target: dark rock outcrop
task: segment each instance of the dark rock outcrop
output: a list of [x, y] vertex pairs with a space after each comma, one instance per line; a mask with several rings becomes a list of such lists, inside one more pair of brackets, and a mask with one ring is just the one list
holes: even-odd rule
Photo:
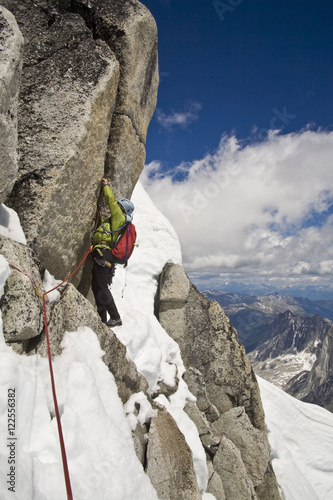
[[324, 339], [330, 327], [329, 323], [319, 316], [305, 317], [296, 316], [289, 311], [278, 315], [274, 320], [272, 324], [268, 335], [264, 342], [257, 347], [255, 361], [263, 361], [269, 358], [275, 358], [279, 355], [304, 351], [306, 349], [314, 351], [317, 344]]
[[285, 391], [301, 400], [321, 406], [332, 412], [333, 412], [333, 327], [328, 332], [323, 341], [318, 346], [317, 353], [317, 358], [311, 370], [309, 371], [304, 371], [292, 378], [284, 388]]
[[[319, 316], [303, 317], [296, 316], [288, 311], [277, 316], [273, 322], [267, 339], [262, 343], [258, 345], [255, 352], [248, 354], [254, 368], [259, 375], [276, 384], [279, 378], [281, 388], [298, 399], [320, 405], [333, 412], [332, 369], [332, 324], [329, 320], [325, 320]], [[308, 357], [310, 367], [304, 371], [303, 362], [298, 361]]]

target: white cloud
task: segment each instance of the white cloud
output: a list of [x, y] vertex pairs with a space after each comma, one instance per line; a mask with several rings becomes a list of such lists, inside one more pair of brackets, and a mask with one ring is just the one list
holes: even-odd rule
[[187, 106], [187, 110], [180, 112], [173, 112], [170, 114], [163, 113], [161, 109], [157, 108], [156, 111], [156, 116], [157, 120], [161, 126], [169, 130], [176, 126], [179, 126], [184, 129], [188, 127], [192, 123], [198, 120], [198, 114], [201, 109], [201, 104], [194, 102], [190, 102]]
[[281, 136], [272, 132], [267, 141], [242, 148], [235, 137], [223, 137], [216, 152], [190, 164], [181, 165], [175, 170], [187, 170], [187, 175], [182, 182], [174, 182], [170, 175], [165, 176], [159, 162], [153, 162], [144, 169], [142, 180], [153, 201], [168, 218], [176, 229], [181, 241], [185, 268], [192, 272], [252, 275], [270, 278], [283, 277], [309, 278], [315, 276], [333, 278], [333, 215], [325, 218], [320, 225], [311, 224], [314, 216], [324, 213], [333, 202], [333, 133], [308, 131]]

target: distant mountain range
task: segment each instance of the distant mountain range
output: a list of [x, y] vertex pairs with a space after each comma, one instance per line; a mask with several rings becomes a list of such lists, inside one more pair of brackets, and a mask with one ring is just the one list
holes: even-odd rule
[[278, 386], [298, 399], [320, 405], [333, 413], [333, 331], [332, 322], [324, 319], [317, 315], [309, 317], [296, 316], [289, 311], [277, 315], [271, 325], [267, 337], [248, 356], [256, 373], [262, 377]]
[[333, 412], [333, 301], [313, 301], [299, 297], [282, 296], [276, 293], [260, 296], [251, 296], [244, 294], [216, 293], [205, 291], [205, 295], [211, 300], [215, 300], [221, 304], [231, 321], [238, 331], [239, 339], [247, 348], [249, 358], [256, 373], [265, 379], [301, 400], [317, 404]]
[[277, 293], [271, 293], [267, 295], [251, 295], [235, 293], [222, 293], [218, 291], [212, 291], [206, 290], [202, 292], [209, 300], [216, 300], [223, 308], [238, 332], [239, 340], [245, 347], [247, 352], [251, 352], [260, 343], [265, 339], [267, 335], [275, 317], [279, 314], [288, 311], [297, 316], [304, 317], [309, 317], [317, 315], [324, 319], [333, 320], [333, 300], [311, 300], [301, 297], [284, 296]]
[[[261, 283], [253, 283], [249, 284], [240, 282], [232, 281], [225, 283], [221, 286], [221, 279], [215, 280], [211, 275], [207, 279], [206, 286], [202, 280], [197, 285], [201, 292], [202, 292], [206, 289], [217, 295], [225, 293], [230, 294], [236, 294], [254, 296], [263, 296], [276, 293], [282, 296], [302, 297], [306, 297], [312, 301], [328, 300], [333, 302], [333, 286], [322, 285], [318, 286], [318, 284], [301, 286], [296, 287], [290, 285], [284, 286], [280, 284], [275, 286], [271, 284]], [[196, 282], [195, 278], [192, 278], [192, 282]]]

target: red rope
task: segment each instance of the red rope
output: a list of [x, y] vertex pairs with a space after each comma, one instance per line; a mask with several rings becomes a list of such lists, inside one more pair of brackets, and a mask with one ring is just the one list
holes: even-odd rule
[[42, 297], [39, 292], [39, 288], [37, 284], [31, 276], [25, 272], [14, 265], [10, 263], [9, 266], [16, 270], [20, 272], [24, 275], [28, 277], [33, 285], [34, 285], [36, 293], [37, 293], [38, 297], [42, 299]]
[[49, 366], [53, 399], [55, 410], [61, 451], [66, 488], [68, 500], [73, 500], [73, 498], [69, 473], [65, 446], [62, 429], [60, 416], [57, 399], [53, 372], [51, 352], [47, 320], [46, 307], [45, 299], [46, 295], [60, 287], [66, 282], [75, 274], [85, 261], [92, 249], [91, 246], [86, 252], [82, 261], [72, 273], [64, 280], [59, 284], [50, 290], [44, 292], [42, 298], [39, 292], [39, 288], [33, 278], [13, 264], [9, 264], [10, 266], [28, 277], [34, 286], [37, 294], [43, 300], [44, 321], [46, 338], [48, 355]]
[[63, 469], [65, 480], [67, 495], [68, 500], [72, 500], [73, 498], [69, 473], [68, 466], [66, 451], [65, 447], [60, 416], [57, 399], [54, 379], [52, 363], [51, 354], [47, 321], [45, 298], [47, 291], [43, 296], [43, 301], [44, 319], [45, 329], [47, 344], [49, 367], [51, 380], [52, 391], [57, 423], [61, 452], [62, 457]]
[[64, 280], [59, 284], [50, 290], [49, 290], [44, 294], [48, 294], [55, 290], [61, 286], [71, 278], [78, 270], [83, 264], [91, 251], [92, 251], [92, 247], [90, 247], [86, 252], [82, 261], [81, 262], [73, 272]]

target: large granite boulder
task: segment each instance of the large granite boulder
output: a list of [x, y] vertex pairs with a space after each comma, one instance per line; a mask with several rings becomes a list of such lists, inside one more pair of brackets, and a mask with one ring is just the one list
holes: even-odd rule
[[[33, 248], [42, 265], [58, 278], [64, 278], [77, 266], [90, 242], [101, 178], [108, 175], [116, 195], [129, 197], [144, 165], [145, 155], [145, 141], [148, 124], [155, 108], [158, 82], [156, 24], [148, 10], [138, 2], [133, 0], [126, 2], [93, 1], [89, 2], [41, 0], [4, 0], [4, 4], [15, 16], [25, 38], [24, 59], [20, 97], [19, 136], [20, 163], [17, 181], [7, 203], [18, 212], [29, 245]], [[72, 282], [78, 286], [82, 276], [79, 272]]]
[[224, 435], [230, 439], [240, 452], [241, 458], [252, 484], [256, 487], [263, 481], [270, 458], [270, 452], [266, 434], [259, 430], [253, 427], [247, 415], [242, 407], [235, 407], [221, 415], [211, 426], [212, 432], [216, 435]]
[[[7, 279], [3, 296], [1, 298], [1, 310], [2, 316], [4, 337], [7, 342], [22, 342], [37, 336], [41, 334], [44, 326], [43, 319], [43, 311], [41, 307], [41, 301], [36, 292], [34, 283], [39, 286], [41, 282], [40, 272], [32, 251], [25, 245], [4, 237], [0, 233], [0, 252], [6, 259], [8, 263], [14, 265], [25, 273], [24, 274], [16, 269], [12, 268], [11, 273]], [[21, 347], [22, 346], [16, 345], [20, 353]], [[41, 290], [37, 293], [42, 294]]]
[[0, 6], [0, 166], [0, 203], [3, 203], [6, 197], [11, 191], [15, 181], [18, 167], [17, 158], [17, 100], [19, 89], [22, 61], [23, 37], [14, 16], [4, 7]]
[[[225, 494], [228, 500], [258, 500], [253, 484], [249, 478], [239, 450], [227, 437], [223, 436], [220, 445], [213, 462], [216, 473], [220, 476]], [[267, 497], [267, 500], [275, 497]]]
[[208, 400], [214, 403], [220, 413], [227, 411], [235, 406], [244, 406], [254, 426], [260, 429], [265, 429], [264, 414], [261, 402], [259, 388], [254, 373], [248, 360], [244, 348], [239, 344], [237, 333], [226, 316], [220, 305], [214, 301], [210, 303], [191, 283], [180, 265], [167, 264], [161, 276], [156, 306], [157, 314], [160, 322], [169, 334], [179, 345], [186, 368], [197, 368], [203, 377]]
[[50, 26], [48, 16], [32, 3], [30, 9], [18, 11], [26, 41], [20, 98], [19, 141], [20, 154], [19, 177], [9, 201], [10, 206], [17, 211], [29, 245], [34, 249], [42, 265], [58, 278], [65, 278], [76, 266], [90, 242], [90, 231], [96, 210], [96, 202], [101, 178], [104, 173], [104, 162], [112, 114], [116, 99], [119, 76], [119, 65], [108, 46], [100, 41], [96, 42], [80, 16], [73, 14], [57, 17]]
[[71, 9], [83, 16], [88, 26], [93, 32], [95, 37], [104, 40], [110, 47], [115, 54], [120, 64], [121, 74], [116, 110], [116, 114], [129, 117], [140, 141], [145, 144], [148, 126], [156, 105], [158, 79], [157, 30], [155, 21], [148, 9], [137, 0], [89, 0], [72, 0]]

